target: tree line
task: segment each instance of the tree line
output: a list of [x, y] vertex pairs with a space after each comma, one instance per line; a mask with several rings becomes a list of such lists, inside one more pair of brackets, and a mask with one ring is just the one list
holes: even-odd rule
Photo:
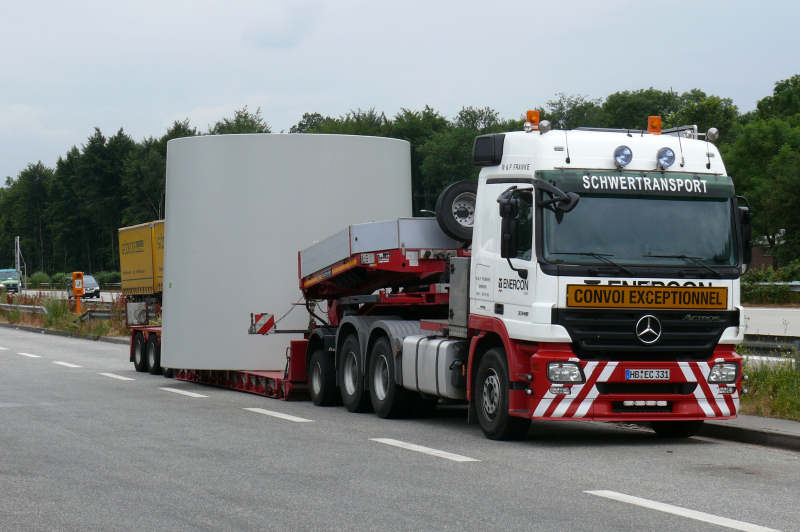
[[[252, 111], [245, 106], [202, 132], [186, 121], [177, 121], [161, 136], [135, 141], [122, 128], [108, 138], [97, 128], [81, 147], [73, 147], [51, 168], [39, 162], [31, 163], [15, 177], [6, 177], [5, 187], [0, 187], [0, 268], [13, 265], [13, 237], [19, 235], [29, 271], [116, 270], [119, 266], [117, 228], [164, 217], [166, 146], [170, 139], [189, 136], [241, 133], [271, 133], [271, 128], [259, 109]], [[800, 256], [800, 75], [776, 82], [773, 92], [757, 102], [756, 110], [741, 114], [731, 99], [696, 90], [680, 93], [652, 88], [617, 92], [596, 100], [578, 95], [558, 94], [539, 109], [542, 119], [550, 120], [554, 128], [567, 129], [583, 126], [643, 129], [648, 115], [662, 115], [664, 127], [696, 123], [701, 133], [714, 126], [720, 130], [718, 145], [738, 191], [749, 199], [754, 211], [754, 230], [760, 241], [782, 264]], [[352, 111], [338, 117], [306, 112], [288, 133], [325, 133], [386, 136], [410, 141], [414, 214], [433, 209], [438, 192], [451, 181], [477, 177], [479, 169], [470, 165], [473, 137], [484, 133], [521, 130], [525, 117], [503, 118], [492, 107], [464, 107], [451, 119], [428, 106], [417, 110], [403, 108], [391, 118], [373, 109]]]

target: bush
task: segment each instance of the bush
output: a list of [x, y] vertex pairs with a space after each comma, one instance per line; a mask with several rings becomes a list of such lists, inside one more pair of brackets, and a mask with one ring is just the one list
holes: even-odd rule
[[51, 281], [50, 277], [44, 272], [40, 271], [37, 271], [30, 276], [29, 281], [29, 286], [32, 288], [41, 288], [43, 284], [49, 284]]
[[792, 292], [788, 285], [764, 285], [759, 283], [789, 282], [800, 280], [800, 260], [797, 260], [781, 268], [776, 269], [767, 267], [750, 270], [741, 278], [741, 300], [746, 303], [761, 304], [775, 304], [800, 303], [800, 292]]
[[103, 287], [110, 284], [121, 283], [121, 276], [120, 272], [114, 271], [110, 272], [104, 271], [93, 274], [98, 283]]
[[62, 289], [66, 287], [71, 280], [71, 275], [62, 272], [58, 272], [53, 274], [50, 279], [51, 284], [53, 288]]

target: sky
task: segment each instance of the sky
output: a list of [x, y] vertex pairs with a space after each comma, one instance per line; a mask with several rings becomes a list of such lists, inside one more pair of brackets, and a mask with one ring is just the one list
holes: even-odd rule
[[519, 118], [526, 109], [544, 105], [558, 93], [601, 98], [616, 91], [652, 88], [682, 92], [695, 88], [732, 99], [742, 112], [754, 109], [758, 100], [772, 93], [775, 82], [799, 73], [800, 3], [792, 1], [567, 1], [505, 1], [437, 0], [396, 2], [351, 0], [171, 1], [54, 1], [0, 2], [0, 182], [39, 160], [51, 166], [73, 146], [81, 146], [98, 126], [108, 137], [122, 128], [136, 140], [161, 136], [174, 121], [187, 118], [202, 131], [240, 107], [259, 108], [273, 132], [287, 131], [308, 111], [337, 117], [355, 109], [375, 109], [391, 118], [402, 108], [421, 109], [427, 104], [451, 119], [464, 105], [493, 107], [504, 118]]

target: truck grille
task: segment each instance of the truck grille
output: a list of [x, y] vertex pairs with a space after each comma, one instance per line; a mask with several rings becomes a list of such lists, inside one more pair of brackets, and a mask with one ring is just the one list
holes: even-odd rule
[[[641, 310], [554, 309], [552, 313], [552, 323], [564, 326], [572, 339], [573, 352], [582, 359], [605, 360], [705, 360], [709, 358], [725, 328], [739, 325], [739, 311]], [[653, 315], [661, 322], [661, 337], [651, 345], [645, 345], [636, 336], [635, 329], [637, 321], [644, 315]]]

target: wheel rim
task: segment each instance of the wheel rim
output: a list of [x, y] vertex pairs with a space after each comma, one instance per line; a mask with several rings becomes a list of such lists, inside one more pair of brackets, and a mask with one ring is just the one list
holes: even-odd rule
[[135, 343], [134, 350], [134, 360], [136, 365], [141, 365], [142, 359], [142, 343], [138, 341]]
[[148, 363], [149, 367], [153, 368], [155, 365], [155, 346], [153, 343], [149, 343], [148, 346], [147, 353], [148, 359]]
[[473, 192], [463, 192], [455, 197], [451, 205], [451, 210], [453, 217], [461, 226], [468, 227], [472, 227], [474, 223], [476, 196]]
[[482, 396], [482, 408], [487, 417], [492, 418], [497, 414], [499, 408], [500, 398], [500, 380], [495, 370], [494, 369], [490, 369], [483, 383]]
[[358, 377], [358, 367], [355, 352], [349, 352], [346, 357], [344, 369], [344, 381], [345, 389], [348, 395], [355, 395], [357, 388], [356, 384]]
[[316, 361], [312, 369], [311, 379], [312, 389], [315, 395], [319, 395], [321, 390], [322, 384], [322, 371], [320, 363]]
[[376, 361], [374, 374], [373, 375], [373, 387], [376, 397], [381, 401], [385, 400], [388, 394], [389, 386], [389, 373], [388, 362], [384, 356], [379, 356]]

